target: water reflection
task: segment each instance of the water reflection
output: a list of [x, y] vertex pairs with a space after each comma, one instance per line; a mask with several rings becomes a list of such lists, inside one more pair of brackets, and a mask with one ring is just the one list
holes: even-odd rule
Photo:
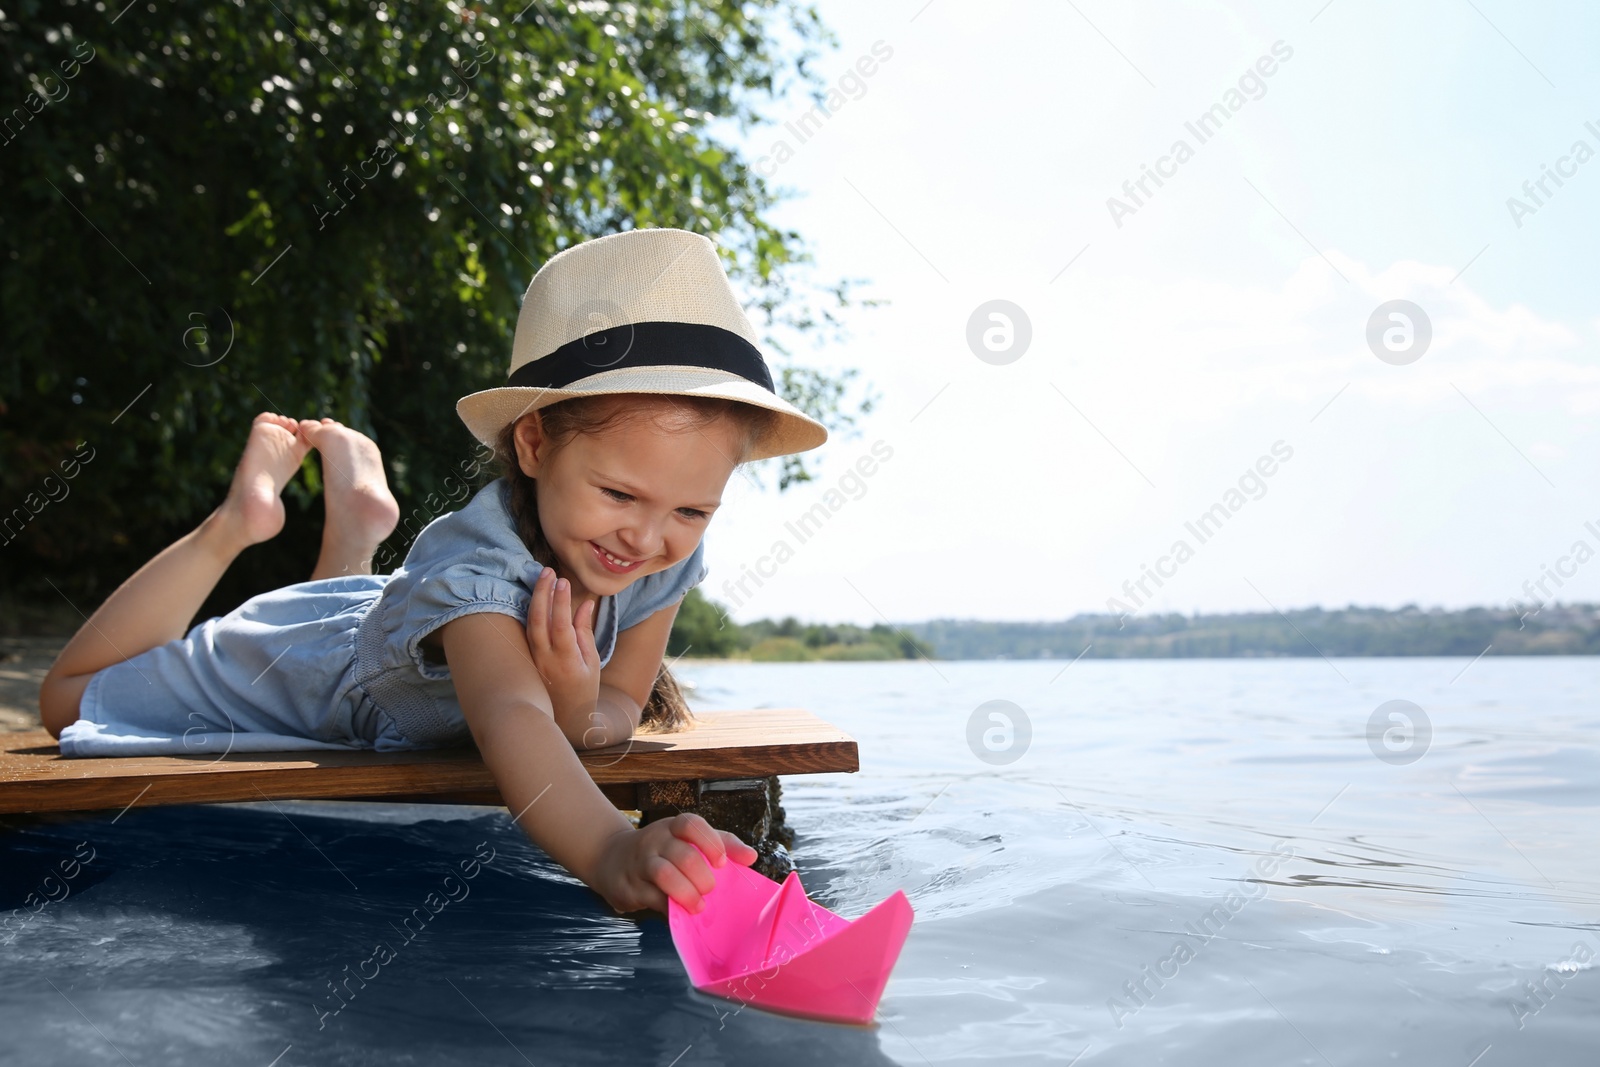
[[[1341, 678], [1319, 661], [1143, 663], [942, 663], [937, 676], [922, 664], [683, 665], [701, 707], [805, 706], [843, 727], [861, 743], [862, 772], [785, 780], [801, 875], [815, 900], [850, 918], [904, 888], [918, 916], [871, 1029], [775, 1017], [692, 991], [661, 920], [620, 917], [526, 842], [501, 812], [421, 807], [302, 804], [132, 810], [119, 819], [15, 819], [0, 839], [0, 911], [16, 908], [84, 841], [95, 855], [0, 951], [0, 1061], [22, 1064], [159, 1062], [324, 1063], [1013, 1063], [1418, 1064], [1591, 1063], [1600, 1038], [1600, 985], [1586, 951], [1600, 957], [1600, 763], [1600, 660], [1485, 660], [1456, 682], [1463, 660], [1341, 661]], [[1033, 733], [1025, 755], [1001, 767], [976, 759], [966, 733], [973, 708], [1002, 698], [1027, 711]], [[1366, 730], [1373, 708], [1402, 697], [1425, 709], [1433, 732], [1423, 756], [1403, 766], [1375, 757]], [[469, 880], [461, 864], [487, 847], [494, 856]]]
[[[600, 899], [526, 843], [503, 814], [456, 808], [443, 820], [425, 807], [388, 807], [389, 823], [316, 813], [348, 809], [346, 804], [133, 809], [121, 818], [35, 823], [17, 819], [8, 830], [2, 908], [18, 906], [29, 868], [44, 868], [82, 839], [95, 842], [94, 875], [0, 950], [6, 1060], [31, 1064], [159, 1059], [169, 1063], [271, 1062], [292, 1045], [282, 1063], [503, 1062], [716, 1063], [782, 1056], [784, 1062], [884, 1062], [873, 1031], [784, 1019], [691, 991], [663, 920], [613, 916]], [[488, 858], [471, 878], [460, 865]]]

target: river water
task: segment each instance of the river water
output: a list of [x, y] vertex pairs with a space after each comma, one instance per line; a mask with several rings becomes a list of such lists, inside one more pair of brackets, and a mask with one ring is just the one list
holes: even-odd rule
[[[662, 921], [618, 918], [490, 809], [296, 802], [162, 809], [11, 823], [0, 839], [0, 1048], [0, 1063], [17, 1064], [695, 1064], [881, 1063], [1590, 1065], [1600, 1054], [1600, 659], [1490, 657], [1467, 659], [679, 664], [698, 708], [805, 706], [851, 733], [861, 745], [860, 773], [784, 779], [801, 878], [814, 899], [849, 918], [903, 888], [917, 917], [871, 1028], [837, 1026], [771, 1016], [692, 991]], [[454, 873], [454, 897], [419, 932], [401, 923]], [[329, 986], [364, 969], [380, 941], [390, 950], [377, 975], [343, 1000]], [[12, 913], [43, 886], [57, 901]]]

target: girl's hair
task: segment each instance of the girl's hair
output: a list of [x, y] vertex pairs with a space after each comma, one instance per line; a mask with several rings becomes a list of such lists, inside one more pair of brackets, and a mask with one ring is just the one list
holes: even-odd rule
[[[553, 454], [580, 434], [599, 434], [640, 419], [652, 419], [662, 432], [695, 432], [720, 419], [730, 419], [740, 431], [734, 462], [743, 464], [761, 438], [780, 417], [774, 412], [758, 406], [720, 398], [648, 394], [608, 394], [557, 401], [521, 418], [537, 417]], [[545, 566], [555, 566], [558, 562], [543, 533], [538, 517], [535, 493], [536, 479], [523, 472], [517, 460], [514, 435], [517, 419], [505, 427], [497, 438], [495, 450], [501, 476], [511, 484], [510, 508], [520, 536], [533, 558]], [[695, 721], [677, 682], [663, 661], [641, 715], [641, 733], [671, 732], [689, 727]]]

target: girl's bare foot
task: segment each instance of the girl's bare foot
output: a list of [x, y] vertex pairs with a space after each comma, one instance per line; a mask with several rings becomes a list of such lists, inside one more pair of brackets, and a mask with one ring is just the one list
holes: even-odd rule
[[232, 543], [240, 548], [270, 539], [282, 530], [286, 516], [280, 493], [299, 468], [312, 444], [301, 432], [299, 420], [265, 411], [255, 417], [226, 499], [213, 515]]
[[323, 543], [312, 580], [354, 573], [371, 573], [371, 560], [382, 541], [393, 531], [399, 519], [399, 507], [388, 488], [380, 451], [372, 439], [327, 417], [318, 421], [304, 420], [301, 427], [322, 458], [325, 508]]

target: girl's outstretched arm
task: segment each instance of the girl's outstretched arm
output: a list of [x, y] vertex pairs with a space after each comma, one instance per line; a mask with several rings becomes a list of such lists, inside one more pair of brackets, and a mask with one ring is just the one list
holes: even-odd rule
[[690, 911], [699, 911], [701, 895], [713, 889], [715, 879], [705, 857], [719, 867], [730, 857], [747, 866], [757, 853], [733, 835], [713, 828], [701, 817], [688, 812], [638, 829], [600, 792], [555, 720], [550, 699], [529, 651], [523, 625], [508, 615], [486, 612], [464, 615], [445, 624], [439, 631], [463, 713], [479, 750], [516, 822], [538, 846], [622, 913], [647, 908], [665, 912], [668, 896]]

